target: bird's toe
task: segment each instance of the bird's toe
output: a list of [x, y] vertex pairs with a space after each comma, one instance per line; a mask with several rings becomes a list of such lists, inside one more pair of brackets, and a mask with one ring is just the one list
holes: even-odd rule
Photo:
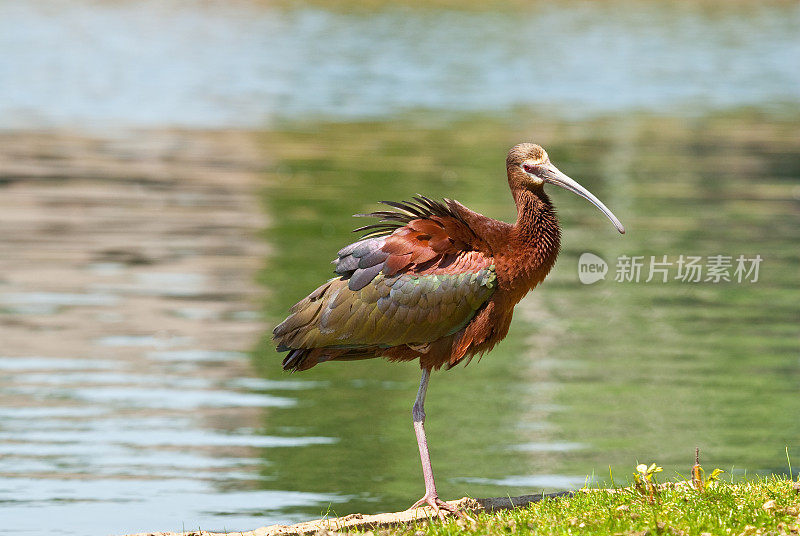
[[408, 510], [414, 510], [420, 507], [430, 506], [439, 517], [445, 517], [445, 512], [458, 517], [464, 517], [465, 514], [452, 505], [442, 500], [436, 495], [428, 496], [430, 495], [425, 495], [411, 506]]

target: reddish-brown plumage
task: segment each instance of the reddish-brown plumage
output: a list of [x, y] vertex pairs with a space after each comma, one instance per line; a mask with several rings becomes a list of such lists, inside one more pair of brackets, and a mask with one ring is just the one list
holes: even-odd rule
[[413, 412], [426, 486], [424, 501], [435, 508], [444, 507], [436, 493], [424, 432], [424, 398], [430, 371], [455, 364], [488, 351], [507, 335], [515, 305], [547, 276], [555, 262], [560, 246], [560, 229], [553, 206], [544, 191], [544, 183], [554, 184], [581, 195], [605, 213], [622, 234], [622, 225], [599, 200], [552, 165], [545, 151], [535, 144], [519, 144], [510, 150], [506, 160], [508, 183], [518, 210], [514, 225], [485, 217], [450, 199], [442, 203], [419, 196], [409, 203], [383, 202], [400, 211], [381, 211], [368, 214], [382, 221], [356, 230], [368, 232], [363, 239], [340, 250], [335, 271], [340, 277], [328, 281], [292, 308], [290, 316], [273, 331], [279, 350], [289, 352], [283, 363], [284, 370], [306, 370], [321, 362], [383, 357], [393, 361], [419, 360], [423, 372], [420, 389]]
[[[291, 351], [286, 367], [302, 371], [322, 361], [383, 357], [395, 361], [419, 360], [423, 368], [451, 367], [463, 359], [489, 350], [507, 334], [515, 305], [549, 273], [559, 252], [560, 230], [554, 209], [543, 187], [544, 181], [526, 170], [551, 166], [544, 150], [532, 144], [522, 144], [510, 150], [506, 163], [508, 181], [518, 212], [517, 222], [510, 224], [485, 217], [450, 199], [443, 204], [419, 197], [410, 203], [386, 203], [404, 212], [383, 211], [371, 214], [383, 219], [381, 223], [365, 227], [368, 239], [350, 246], [358, 253], [359, 243], [366, 253], [340, 256], [342, 280], [349, 280], [348, 288], [339, 289], [334, 303], [327, 295], [337, 292], [332, 286], [317, 296], [313, 294], [295, 306], [304, 316], [297, 320], [292, 316], [274, 331], [281, 348]], [[385, 318], [377, 309], [377, 301], [359, 302], [363, 287], [369, 289], [378, 282], [405, 274], [428, 276], [476, 272], [492, 266], [497, 285], [475, 311], [464, 311], [471, 317], [465, 325], [431, 330], [438, 338], [429, 340], [410, 329], [402, 343], [388, 345], [380, 333], [354, 335], [349, 331], [341, 336], [317, 336], [318, 325], [325, 312], [347, 299], [363, 318], [357, 319], [377, 328], [398, 330], [390, 322], [413, 325], [416, 320], [425, 328], [435, 316], [438, 301], [431, 306], [432, 292], [420, 292], [417, 304], [431, 307], [423, 314], [399, 308], [395, 317]], [[327, 317], [333, 316], [343, 323], [351, 316], [331, 311]]]
[[[422, 352], [408, 346], [397, 346], [385, 350], [383, 355], [391, 360], [405, 361], [419, 358], [421, 367], [437, 369], [444, 365], [453, 366], [464, 358], [489, 351], [507, 335], [513, 315], [513, 308], [526, 294], [543, 280], [554, 265], [560, 246], [560, 230], [555, 212], [546, 194], [541, 190], [537, 192], [518, 192], [519, 217], [515, 225], [511, 225], [491, 219], [474, 212], [459, 204], [451, 203], [450, 207], [460, 215], [468, 224], [461, 224], [462, 238], [468, 229], [475, 235], [467, 246], [473, 251], [480, 252], [493, 259], [498, 282], [497, 289], [485, 304], [462, 330], [436, 341]], [[421, 239], [417, 246], [417, 251], [433, 251], [433, 244]], [[416, 269], [421, 273], [431, 270], [423, 266]], [[420, 254], [420, 263], [429, 258]]]

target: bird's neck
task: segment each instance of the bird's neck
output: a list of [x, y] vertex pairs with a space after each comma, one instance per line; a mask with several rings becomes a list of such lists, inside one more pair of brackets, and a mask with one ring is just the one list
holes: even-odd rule
[[511, 268], [516, 273], [519, 283], [514, 285], [523, 295], [542, 281], [554, 265], [560, 246], [560, 228], [555, 210], [546, 194], [540, 189], [536, 191], [524, 188], [513, 191], [518, 211], [518, 217], [510, 232], [510, 244], [514, 257]]

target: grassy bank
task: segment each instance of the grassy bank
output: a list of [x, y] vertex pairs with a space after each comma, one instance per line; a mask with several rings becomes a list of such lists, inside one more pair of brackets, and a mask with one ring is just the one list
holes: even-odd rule
[[578, 493], [574, 496], [549, 499], [534, 503], [524, 508], [477, 515], [475, 521], [449, 520], [393, 530], [395, 535], [436, 536], [471, 534], [479, 535], [576, 534], [615, 534], [636, 535], [661, 534], [684, 535], [718, 534], [722, 535], [779, 534], [797, 534], [800, 530], [800, 484], [785, 478], [773, 476], [745, 482], [716, 482], [701, 491], [690, 486], [678, 485], [661, 487], [651, 495], [646, 489], [633, 487], [611, 491], [601, 490]]
[[[431, 511], [420, 510], [372, 515], [353, 514], [338, 518], [328, 517], [294, 525], [274, 525], [243, 532], [209, 532], [202, 530], [177, 533], [157, 533], [164, 536], [319, 536], [449, 536], [574, 535], [654, 536], [659, 535], [686, 536], [721, 535], [725, 536], [780, 535], [800, 535], [800, 481], [774, 475], [738, 482], [717, 480], [716, 473], [709, 479], [693, 477], [692, 482], [655, 483], [654, 473], [644, 469], [630, 486], [610, 489], [583, 489], [572, 494], [545, 497], [523, 496], [512, 498], [514, 504], [528, 504], [512, 509], [476, 512], [474, 508], [508, 508], [508, 498], [480, 499], [463, 499], [449, 503], [468, 513], [467, 517], [438, 519]], [[129, 536], [150, 536], [155, 533], [142, 533]]]

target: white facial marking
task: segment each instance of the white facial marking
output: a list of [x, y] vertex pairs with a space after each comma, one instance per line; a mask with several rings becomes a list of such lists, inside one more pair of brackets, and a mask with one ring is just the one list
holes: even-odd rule
[[541, 178], [533, 174], [526, 171], [525, 166], [534, 166], [542, 164], [536, 161], [530, 160], [526, 160], [521, 164], [521, 168], [536, 186], [541, 185], [545, 182]]

